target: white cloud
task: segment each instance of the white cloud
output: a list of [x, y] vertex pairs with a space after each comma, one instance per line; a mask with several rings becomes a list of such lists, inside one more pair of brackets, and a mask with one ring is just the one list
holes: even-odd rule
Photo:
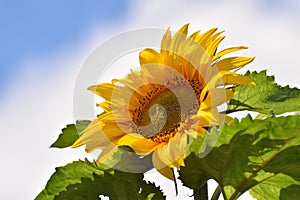
[[[300, 42], [298, 38], [299, 29], [298, 22], [299, 15], [287, 9], [277, 14], [270, 13], [258, 6], [258, 1], [186, 1], [183, 5], [182, 1], [136, 1], [127, 17], [122, 25], [114, 24], [106, 27], [105, 31], [100, 27], [95, 27], [85, 39], [61, 50], [57, 54], [24, 63], [24, 70], [17, 82], [13, 83], [7, 95], [1, 102], [0, 123], [2, 127], [2, 141], [1, 150], [2, 164], [0, 168], [2, 184], [1, 195], [2, 199], [32, 199], [43, 188], [46, 181], [53, 172], [55, 167], [72, 161], [87, 156], [83, 151], [83, 148], [74, 150], [56, 150], [47, 148], [56, 138], [65, 124], [73, 122], [73, 108], [72, 104], [74, 84], [82, 62], [97, 45], [111, 34], [132, 29], [148, 27], [156, 27], [165, 28], [170, 26], [174, 31], [189, 21], [191, 30], [201, 29], [206, 30], [213, 27], [220, 27], [227, 36], [222, 46], [246, 45], [251, 48], [242, 54], [256, 56], [255, 60], [248, 69], [254, 70], [268, 69], [269, 74], [275, 74], [278, 82], [283, 85], [288, 84], [299, 87], [299, 71], [296, 53]], [[185, 198], [193, 193], [183, 189], [178, 197], [174, 196], [173, 188], [169, 189], [165, 184], [164, 188], [176, 199]], [[42, 69], [51, 69], [47, 71], [39, 71], [39, 65], [47, 65]], [[299, 3], [292, 1], [292, 8], [299, 7]], [[151, 175], [149, 179], [155, 179], [156, 175]], [[247, 199], [247, 196], [241, 199]]]

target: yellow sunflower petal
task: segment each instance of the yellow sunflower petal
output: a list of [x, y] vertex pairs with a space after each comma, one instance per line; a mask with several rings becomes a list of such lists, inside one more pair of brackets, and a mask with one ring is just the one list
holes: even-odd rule
[[95, 104], [100, 107], [106, 112], [110, 112], [111, 110], [111, 103], [107, 101], [99, 103]]
[[203, 46], [205, 48], [207, 46], [207, 42], [213, 35], [217, 30], [217, 28], [213, 28], [209, 30], [198, 36], [198, 38], [196, 38], [196, 42], [197, 42]]
[[213, 113], [209, 111], [207, 111], [199, 110], [197, 114], [199, 117], [199, 122], [198, 126], [203, 127], [205, 127], [213, 125], [212, 123], [213, 117]]
[[125, 132], [129, 130], [128, 129], [126, 130], [122, 130], [129, 127], [122, 126], [123, 129], [120, 128], [121, 124], [118, 124], [114, 122], [114, 123], [105, 124], [102, 128], [102, 130], [101, 131], [105, 134], [102, 136], [105, 136], [110, 140], [122, 137], [123, 136], [127, 133]]
[[112, 84], [108, 83], [101, 83], [103, 84], [93, 85], [95, 86], [91, 86], [87, 89], [89, 90], [100, 96], [109, 101], [110, 101], [113, 93], [116, 88], [116, 86]]
[[221, 71], [226, 70], [230, 70], [242, 67], [251, 62], [254, 60], [254, 57], [229, 57], [231, 58], [226, 58], [218, 62], [217, 63], [216, 65], [219, 70]]
[[145, 138], [142, 136], [138, 134], [127, 134], [121, 138], [118, 142], [118, 146], [124, 146], [126, 145], [131, 147], [137, 154], [142, 155], [147, 155], [152, 152], [157, 148], [159, 147], [159, 144], [158, 144], [154, 142], [149, 139]]
[[108, 161], [109, 159], [113, 158], [113, 154], [118, 150], [118, 146], [114, 145], [116, 144], [110, 143], [110, 144], [106, 146], [108, 147], [105, 147], [97, 159], [97, 162], [104, 163]]
[[199, 136], [205, 136], [203, 135], [208, 132], [207, 131], [205, 128], [202, 127], [208, 127], [201, 124], [200, 123], [199, 121], [202, 120], [198, 117], [199, 120], [195, 123], [190, 126], [189, 129], [185, 130], [184, 133], [192, 137], [193, 138], [197, 138]]
[[83, 140], [79, 138], [72, 146], [72, 148], [76, 148], [83, 145], [86, 145], [85, 149], [86, 153], [87, 151], [88, 153], [93, 151], [97, 149], [101, 149], [106, 148], [109, 143], [111, 143], [111, 141], [110, 141], [106, 139], [106, 140], [102, 138], [100, 140], [99, 138], [87, 141], [88, 140]]
[[212, 77], [203, 89], [202, 89], [201, 93], [200, 100], [204, 100], [206, 95], [207, 95], [209, 90], [217, 87], [218, 86], [233, 85], [246, 84], [250, 84], [255, 85], [255, 83], [249, 78], [245, 76], [237, 74], [237, 73], [226, 71], [221, 71], [217, 73], [216, 72], [213, 78]]
[[235, 47], [227, 48], [219, 52], [215, 55], [214, 54], [213, 59], [214, 61], [227, 54], [237, 51], [245, 49], [249, 48], [248, 47], [242, 46], [237, 46], [239, 47]]
[[185, 148], [187, 145], [187, 136], [188, 135], [184, 134], [177, 133], [175, 137], [171, 139], [170, 140], [167, 145], [163, 145], [159, 147], [156, 151], [160, 160], [166, 165], [170, 167], [177, 167], [177, 168], [183, 165], [184, 165], [183, 157], [185, 152]]
[[184, 133], [187, 134], [193, 138], [197, 138], [198, 134], [196, 128], [197, 130], [197, 126], [194, 131], [194, 129], [187, 130], [186, 129]]
[[228, 123], [232, 121], [233, 119], [233, 118], [227, 115], [225, 115], [225, 122]]
[[168, 28], [165, 33], [161, 41], [161, 54], [164, 55], [165, 55], [167, 50], [170, 48], [170, 43], [171, 45], [172, 38], [170, 30], [170, 28]]
[[144, 91], [141, 90], [140, 85], [136, 84], [136, 82], [131, 81], [128, 76], [128, 78], [126, 80], [120, 79], [114, 79], [119, 83], [121, 83], [126, 86], [123, 90], [125, 90], [120, 93], [118, 97], [124, 98], [122, 97], [127, 97], [131, 94], [136, 98], [143, 98], [144, 94]]
[[207, 50], [206, 50], [208, 55], [211, 57], [213, 57], [213, 56], [215, 53], [219, 44], [220, 44], [225, 37], [223, 36], [224, 37], [220, 37], [218, 38], [208, 45]]
[[224, 31], [220, 31], [220, 32], [215, 33], [209, 38], [208, 42], [208, 46], [207, 47], [211, 44], [209, 43], [212, 43], [219, 38], [219, 37], [223, 32], [224, 34]]
[[100, 145], [104, 145], [107, 143], [108, 139], [105, 137], [103, 137], [103, 133], [99, 124], [98, 125], [98, 120], [96, 119], [89, 124], [86, 129], [84, 129], [82, 133], [78, 133], [82, 135], [80, 137], [72, 146], [72, 148], [75, 148], [81, 146], [85, 144], [96, 143]]
[[144, 140], [145, 138], [143, 136], [139, 134], [131, 133], [132, 134], [127, 134], [119, 140], [118, 145], [122, 146], [126, 144], [131, 144], [135, 142], [140, 140]]
[[172, 160], [174, 160], [173, 165], [178, 168], [181, 166], [184, 166], [184, 163], [183, 158], [185, 154], [185, 152], [187, 145], [187, 137], [189, 137], [185, 134], [177, 133], [171, 141], [169, 141], [169, 145], [170, 153]]
[[185, 44], [187, 35], [188, 27], [189, 24], [186, 24], [176, 32], [172, 40], [170, 45], [170, 49], [168, 49], [169, 53], [173, 55], [173, 59], [169, 59], [168, 62], [170, 65], [170, 67], [173, 67], [179, 64], [177, 61], [177, 59], [181, 59], [177, 56], [179, 55], [180, 57], [183, 53], [182, 52], [182, 48], [184, 45]]
[[84, 144], [80, 138], [78, 139], [77, 139], [71, 147], [74, 148], [80, 147], [80, 146], [84, 145]]
[[217, 109], [218, 108], [212, 108], [209, 110], [199, 110], [197, 114], [199, 117], [199, 126], [205, 127], [219, 125], [225, 121], [225, 116], [227, 115], [220, 114]]
[[152, 49], [149, 48], [144, 50], [139, 53], [139, 59], [140, 65], [155, 63], [162, 63], [162, 61], [161, 54]]
[[221, 105], [221, 104], [226, 102], [231, 99], [234, 95], [234, 91], [228, 89], [220, 88], [212, 88], [214, 89], [210, 89], [208, 94], [206, 98], [207, 99], [201, 100], [203, 101], [200, 106], [200, 109], [209, 109], [216, 106]]
[[187, 35], [188, 31], [188, 29], [189, 23], [188, 23], [184, 25], [176, 32], [181, 33]]
[[154, 152], [152, 156], [152, 160], [154, 168], [156, 168], [158, 171], [160, 173], [167, 178], [171, 180], [174, 180], [174, 177], [172, 169], [164, 164], [160, 159], [158, 156], [157, 152]]
[[199, 36], [200, 31], [197, 31], [195, 32], [189, 36], [189, 40], [195, 40], [196, 37], [197, 39], [198, 34]]
[[255, 83], [249, 78], [245, 76], [237, 74], [233, 72], [228, 72], [224, 71], [222, 74], [222, 80], [219, 80], [217, 83], [217, 85], [228, 85], [235, 84], [233, 85], [246, 84], [251, 84], [255, 85]]
[[80, 138], [72, 145], [72, 148], [75, 148], [81, 146], [85, 144], [86, 146], [86, 151], [90, 152], [91, 151], [98, 148], [102, 148], [106, 147], [108, 143], [113, 143], [117, 141], [121, 137], [125, 134], [116, 124], [104, 124], [103, 126], [99, 123], [98, 119], [97, 119], [93, 121], [79, 134], [81, 134]]
[[172, 167], [172, 164], [174, 161], [171, 156], [170, 151], [170, 149], [168, 145], [163, 145], [165, 146], [162, 146], [156, 150], [158, 156], [161, 161], [167, 166]]
[[[174, 70], [170, 68], [166, 68], [164, 65], [158, 64], [146, 64], [148, 65], [143, 65], [141, 68], [141, 70], [144, 76], [147, 77], [149, 83], [154, 83], [152, 84], [148, 84], [144, 86], [143, 86], [139, 88], [147, 87], [146, 91], [153, 89], [159, 85], [159, 84], [162, 85], [166, 82], [171, 74], [170, 72], [174, 72]], [[164, 76], [161, 76], [161, 74], [164, 74]], [[154, 84], [155, 83], [157, 84]]]

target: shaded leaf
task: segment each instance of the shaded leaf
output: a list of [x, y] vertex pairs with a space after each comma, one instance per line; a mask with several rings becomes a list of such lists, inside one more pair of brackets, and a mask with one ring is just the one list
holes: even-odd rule
[[81, 178], [86, 178], [93, 179], [95, 174], [98, 175], [104, 175], [105, 171], [110, 172], [105, 166], [97, 166], [96, 163], [90, 163], [90, 162], [86, 160], [84, 161], [76, 161], [65, 166], [56, 168], [56, 172], [52, 175], [47, 184], [44, 190], [38, 195], [36, 199], [39, 200], [48, 199], [52, 199], [61, 192], [66, 190], [66, 188], [70, 185], [76, 184], [77, 183], [81, 183]]
[[80, 132], [82, 132], [82, 130], [86, 128], [91, 121], [87, 120], [76, 121], [76, 125], [74, 124], [68, 124], [66, 128], [62, 129], [62, 133], [60, 134], [58, 138], [50, 147], [63, 148], [71, 146], [79, 137], [80, 136]]
[[120, 171], [124, 171], [134, 173], [143, 173], [153, 168], [152, 159], [152, 154], [150, 154], [146, 156], [140, 156], [134, 153], [134, 152], [130, 147], [124, 146], [118, 147], [118, 150], [113, 154], [112, 158], [105, 162], [106, 165], [111, 167]]
[[[249, 115], [241, 121], [235, 120], [228, 125], [225, 125], [219, 129], [215, 128], [205, 137], [211, 137], [216, 134], [220, 134], [219, 139], [208, 154], [202, 158], [198, 157], [205, 149], [201, 148], [200, 151], [191, 151], [190, 155], [185, 159], [186, 166], [180, 169], [180, 178], [186, 186], [196, 189], [210, 179], [215, 179], [222, 188], [224, 199], [235, 199], [243, 193], [253, 187], [252, 194], [259, 199], [286, 199], [292, 189], [298, 191], [300, 188], [300, 116], [294, 116], [275, 118], [270, 118], [263, 120], [252, 120]], [[204, 139], [199, 138], [190, 145], [203, 145]], [[260, 196], [265, 190], [272, 191], [273, 196], [267, 198], [268, 195]], [[204, 148], [211, 148], [207, 142]], [[197, 148], [190, 147], [190, 149], [196, 150]]]
[[55, 199], [59, 200], [60, 199], [97, 200], [99, 200], [99, 195], [101, 194], [107, 196], [109, 196], [111, 200], [130, 200], [134, 199], [139, 200], [151, 199], [155, 199], [160, 200], [164, 198], [160, 191], [154, 184], [143, 181], [143, 175], [141, 174], [123, 173], [125, 172], [116, 171], [114, 175], [105, 173], [104, 176], [94, 176], [94, 180], [88, 179], [89, 178], [82, 179], [82, 183], [71, 185], [67, 187], [67, 191], [61, 192]]
[[248, 77], [257, 85], [240, 85], [234, 88], [237, 93], [229, 102], [228, 112], [232, 112], [236, 111], [247, 110], [255, 111], [260, 113], [269, 114], [269, 113], [280, 114], [287, 112], [300, 111], [300, 90], [296, 88], [289, 88], [288, 86], [282, 87], [274, 83], [274, 76], [266, 76], [266, 71], [262, 71], [258, 73], [256, 72], [248, 72], [244, 75]]
[[143, 181], [143, 174], [119, 172], [119, 171], [110, 169], [102, 165], [98, 165], [95, 163], [91, 163], [87, 161], [77, 161], [62, 167], [56, 168], [56, 172], [52, 175], [45, 188], [36, 198], [36, 200], [70, 199], [79, 200], [99, 200], [99, 196], [102, 195], [109, 196], [111, 200], [112, 200], [151, 199], [159, 200], [164, 198], [160, 190], [154, 184]]

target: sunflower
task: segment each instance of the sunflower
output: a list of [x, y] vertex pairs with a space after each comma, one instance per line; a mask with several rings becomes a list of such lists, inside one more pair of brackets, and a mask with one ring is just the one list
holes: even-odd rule
[[185, 150], [191, 138], [202, 136], [208, 131], [209, 127], [219, 125], [224, 122], [229, 122], [231, 118], [218, 110], [218, 106], [225, 103], [235, 95], [234, 91], [230, 89], [232, 85], [253, 83], [250, 79], [231, 71], [242, 67], [251, 62], [254, 58], [250, 57], [233, 57], [221, 58], [229, 53], [248, 48], [243, 46], [228, 48], [218, 52], [217, 48], [224, 38], [216, 27], [201, 34], [199, 30], [188, 37], [188, 23], [172, 35], [168, 28], [161, 41], [161, 47], [159, 52], [152, 49], [145, 49], [139, 53], [140, 70], [133, 71], [123, 79], [115, 79], [108, 83], [102, 83], [88, 88], [105, 100], [98, 104], [105, 112], [94, 120], [81, 134], [80, 138], [71, 147], [76, 147], [86, 144], [86, 151], [90, 152], [99, 149], [103, 149], [97, 161], [102, 162], [111, 158], [114, 152], [121, 146], [129, 146], [138, 155], [142, 156], [151, 155], [153, 165], [162, 175], [173, 180], [172, 168], [178, 168], [184, 165]]

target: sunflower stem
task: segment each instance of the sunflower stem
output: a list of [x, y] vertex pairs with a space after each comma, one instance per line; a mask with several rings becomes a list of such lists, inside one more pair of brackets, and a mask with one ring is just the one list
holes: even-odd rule
[[173, 175], [175, 187], [176, 197], [178, 194], [178, 188], [175, 174], [174, 168], [172, 168]]
[[207, 181], [206, 183], [199, 188], [200, 189], [195, 189], [194, 192], [194, 200], [208, 200], [208, 190]]
[[211, 199], [212, 200], [218, 200], [220, 195], [222, 191], [221, 187], [218, 185], [218, 186], [215, 190]]

